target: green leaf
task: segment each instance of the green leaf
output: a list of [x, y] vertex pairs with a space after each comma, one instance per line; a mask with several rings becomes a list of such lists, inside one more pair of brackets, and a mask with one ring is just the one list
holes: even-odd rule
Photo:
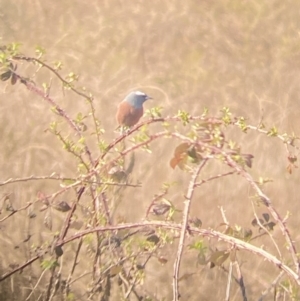
[[190, 116], [187, 112], [180, 110], [179, 110], [177, 114], [178, 117], [183, 121], [183, 125], [187, 125], [189, 122]]
[[278, 136], [278, 131], [276, 127], [274, 125], [267, 133], [268, 136], [274, 137]]
[[42, 57], [46, 52], [46, 50], [40, 46], [36, 46], [35, 53], [36, 53], [38, 57]]
[[274, 228], [276, 224], [274, 222], [270, 222], [264, 225], [268, 230], [273, 231]]
[[10, 70], [7, 70], [7, 71], [1, 74], [0, 77], [0, 78], [2, 81], [6, 81], [11, 77], [12, 73]]
[[57, 260], [53, 259], [51, 260], [43, 260], [41, 264], [41, 267], [46, 270], [47, 269], [51, 269], [51, 268], [59, 266], [59, 262], [58, 264]]
[[263, 213], [262, 215], [265, 221], [268, 222], [270, 218], [269, 214], [267, 213]]
[[212, 253], [209, 259], [212, 265], [212, 267], [217, 266], [221, 266], [226, 260], [229, 256], [230, 254], [227, 250], [225, 251], [216, 251]]
[[194, 249], [200, 251], [204, 251], [208, 248], [205, 245], [203, 240], [199, 240], [197, 241], [196, 241], [192, 244], [189, 245], [189, 249]]

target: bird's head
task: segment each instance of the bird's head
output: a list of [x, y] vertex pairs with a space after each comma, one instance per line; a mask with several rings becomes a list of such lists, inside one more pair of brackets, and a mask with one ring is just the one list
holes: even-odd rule
[[142, 108], [143, 104], [146, 100], [151, 99], [151, 97], [150, 97], [144, 93], [139, 91], [133, 91], [126, 96], [125, 101], [126, 101], [132, 106], [137, 109], [138, 108]]

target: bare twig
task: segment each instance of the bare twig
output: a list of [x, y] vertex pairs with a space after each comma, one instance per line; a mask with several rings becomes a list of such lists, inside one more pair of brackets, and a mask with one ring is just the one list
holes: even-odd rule
[[40, 276], [34, 287], [32, 289], [30, 293], [26, 299], [24, 300], [27, 300], [25, 301], [30, 300], [30, 298], [34, 292], [38, 285], [42, 279], [44, 275], [47, 271], [46, 269], [44, 270], [43, 271]]
[[77, 178], [62, 177], [54, 174], [49, 176], [36, 176], [32, 175], [27, 177], [17, 178], [10, 178], [4, 181], [0, 182], [0, 186], [21, 182], [35, 181], [44, 180], [48, 180], [67, 181], [74, 181], [71, 185], [76, 184], [76, 185], [89, 184], [106, 185], [115, 186], [138, 187], [142, 187], [141, 186], [140, 184], [136, 184], [124, 183], [115, 182], [97, 181], [89, 180], [96, 172], [94, 171], [90, 173], [81, 178]]
[[229, 301], [230, 299], [230, 289], [231, 285], [232, 269], [232, 262], [230, 262], [229, 266], [229, 270], [227, 280], [227, 285], [226, 290], [225, 301]]
[[246, 289], [245, 286], [242, 273], [241, 272], [240, 266], [237, 260], [235, 260], [234, 264], [236, 268], [238, 281], [239, 283], [239, 285], [241, 289], [243, 301], [247, 301]]
[[79, 241], [76, 252], [74, 258], [71, 270], [67, 279], [66, 284], [66, 289], [65, 291], [66, 299], [68, 295], [70, 290], [70, 286], [72, 279], [73, 273], [74, 275], [75, 267], [76, 267], [78, 263], [78, 259], [79, 253], [81, 249], [83, 241], [83, 239], [82, 237]]
[[21, 265], [15, 268], [11, 271], [6, 273], [1, 276], [0, 277], [0, 282], [6, 279], [12, 275], [18, 272], [23, 270], [23, 269], [27, 267], [37, 260], [43, 255], [46, 253], [44, 253], [40, 255], [37, 255], [27, 261]]
[[200, 182], [196, 183], [195, 182], [195, 187], [201, 186], [202, 185], [210, 181], [214, 180], [218, 178], [222, 178], [226, 176], [232, 175], [238, 172], [234, 171], [231, 171], [229, 172], [228, 172], [220, 174], [210, 177], [206, 179], [202, 179]]
[[195, 186], [196, 181], [199, 175], [201, 170], [205, 165], [207, 161], [207, 159], [205, 159], [196, 167], [190, 181], [186, 197], [184, 202], [185, 204], [183, 214], [183, 219], [181, 228], [180, 235], [177, 252], [177, 256], [176, 256], [174, 264], [173, 279], [173, 301], [177, 301], [179, 298], [179, 292], [178, 283], [180, 264], [181, 262], [184, 245], [185, 238], [188, 225], [189, 213], [192, 199], [194, 194]]
[[284, 275], [285, 274], [284, 271], [281, 271], [278, 275], [272, 282], [267, 289], [263, 292], [262, 293], [261, 297], [257, 300], [259, 301], [263, 301], [263, 300], [270, 292], [274, 287], [278, 285], [278, 283]]
[[18, 209], [14, 210], [10, 213], [0, 220], [0, 222], [2, 222], [9, 218], [10, 217], [18, 212], [25, 210], [33, 204], [39, 201], [40, 200], [38, 200], [34, 202], [30, 202], [28, 203], [24, 206]]
[[77, 199], [74, 202], [66, 218], [61, 231], [59, 237], [57, 244], [64, 239], [67, 233], [70, 226], [71, 220], [72, 217], [76, 209], [76, 207], [84, 191], [84, 187], [80, 187], [82, 188], [78, 191]]
[[[293, 278], [298, 285], [300, 285], [300, 280], [297, 273], [296, 273], [287, 265], [282, 261], [263, 249], [255, 246], [249, 243], [225, 234], [220, 232], [209, 229], [200, 229], [193, 227], [189, 226], [188, 230], [192, 233], [207, 237], [215, 238], [230, 244], [231, 245], [240, 250], [246, 250], [267, 260], [280, 269], [284, 271], [289, 277]], [[62, 246], [67, 243], [74, 240], [78, 239], [83, 236], [96, 232], [116, 231], [126, 229], [142, 228], [146, 226], [161, 227], [166, 228], [164, 229], [182, 230], [182, 225], [167, 222], [155, 221], [147, 222], [149, 221], [145, 221], [138, 223], [130, 223], [113, 226], [96, 227], [96, 228], [84, 230], [70, 237], [66, 238], [62, 241], [57, 244], [57, 246]]]

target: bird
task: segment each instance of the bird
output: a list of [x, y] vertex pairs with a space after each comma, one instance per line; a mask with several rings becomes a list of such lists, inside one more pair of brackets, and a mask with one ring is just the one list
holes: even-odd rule
[[152, 98], [144, 93], [139, 91], [134, 91], [130, 93], [125, 97], [125, 98], [118, 106], [116, 117], [119, 127], [125, 127], [129, 128], [133, 126], [138, 123], [138, 122], [143, 115], [143, 105], [145, 101]]

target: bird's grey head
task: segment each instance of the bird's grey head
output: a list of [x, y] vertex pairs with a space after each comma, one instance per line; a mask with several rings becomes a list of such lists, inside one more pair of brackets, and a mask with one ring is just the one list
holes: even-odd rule
[[150, 97], [144, 93], [139, 91], [134, 91], [127, 95], [127, 96], [125, 99], [130, 105], [137, 109], [137, 108], [141, 108], [143, 107], [143, 103], [147, 100], [152, 98]]

